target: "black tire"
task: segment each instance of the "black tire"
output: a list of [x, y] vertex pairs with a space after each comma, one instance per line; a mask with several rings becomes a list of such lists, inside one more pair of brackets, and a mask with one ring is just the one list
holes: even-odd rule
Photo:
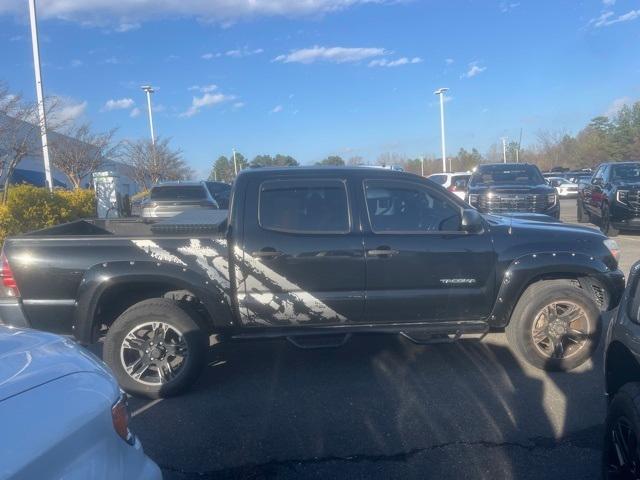
[[602, 214], [600, 222], [600, 228], [601, 232], [609, 237], [614, 237], [619, 234], [619, 230], [611, 225], [611, 221], [609, 207], [606, 203], [602, 207]]
[[[506, 329], [506, 336], [511, 347], [519, 357], [531, 365], [543, 370], [558, 371], [566, 371], [577, 367], [591, 357], [598, 344], [601, 333], [600, 311], [594, 300], [583, 290], [570, 280], [551, 280], [538, 282], [528, 287], [520, 298], [513, 312], [509, 323]], [[574, 335], [559, 334], [553, 326], [553, 338], [559, 339], [559, 343], [565, 346], [561, 349], [566, 356], [555, 356], [556, 350], [550, 353], [541, 351], [545, 341], [534, 341], [534, 322], [540, 322], [543, 317], [543, 308], [553, 304], [561, 306], [556, 308], [556, 314], [562, 305], [572, 305], [583, 310], [579, 320], [582, 325], [580, 330], [585, 332], [579, 337], [580, 341], [573, 342]], [[553, 349], [554, 342], [549, 341], [549, 349]]]
[[[640, 477], [640, 383], [627, 383], [613, 397], [608, 407], [607, 416], [605, 424], [605, 433], [603, 453], [603, 478], [608, 480], [627, 479], [636, 479]], [[621, 454], [625, 461], [620, 462]]]
[[577, 201], [577, 219], [578, 223], [587, 223], [588, 219], [585, 214], [583, 204], [580, 198], [578, 198]]
[[[174, 395], [184, 392], [197, 379], [205, 363], [208, 345], [206, 335], [192, 316], [174, 301], [162, 298], [143, 300], [132, 306], [119, 316], [109, 329], [106, 336], [103, 349], [103, 358], [111, 368], [123, 390], [131, 394], [145, 396], [151, 398], [160, 398]], [[141, 360], [144, 358], [145, 372], [157, 374], [157, 378], [152, 380], [136, 379], [125, 370], [126, 356], [139, 355]], [[143, 332], [145, 328], [149, 331], [146, 337], [135, 337], [136, 344], [145, 344], [141, 348], [129, 349], [122, 347], [126, 336], [132, 332]], [[173, 337], [164, 343], [157, 341], [155, 347], [149, 346], [161, 331], [169, 332]], [[169, 360], [183, 359], [175, 371], [169, 366], [165, 369], [156, 364], [166, 365]], [[164, 326], [154, 331], [151, 322], [156, 322]], [[184, 355], [171, 356], [169, 348]], [[151, 363], [153, 352], [156, 352], [155, 363]], [[156, 338], [166, 338], [167, 333]]]

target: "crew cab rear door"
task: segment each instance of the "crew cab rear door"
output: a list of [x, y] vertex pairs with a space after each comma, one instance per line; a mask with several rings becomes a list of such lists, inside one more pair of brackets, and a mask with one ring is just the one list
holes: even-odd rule
[[375, 323], [423, 321], [474, 320], [488, 317], [493, 303], [495, 283], [495, 256], [490, 235], [486, 230], [479, 233], [467, 233], [460, 229], [462, 207], [445, 192], [418, 180], [389, 180], [364, 178], [362, 186], [366, 215], [364, 238], [367, 271], [366, 280], [365, 321]]
[[239, 264], [241, 280], [238, 293], [243, 323], [253, 325], [278, 326], [342, 324], [358, 322], [362, 316], [364, 305], [365, 266], [362, 234], [354, 223], [351, 210], [352, 196], [346, 178], [332, 177], [321, 178], [317, 174], [292, 178], [289, 174], [280, 178], [266, 175], [252, 179], [247, 192], [242, 245], [242, 260]]

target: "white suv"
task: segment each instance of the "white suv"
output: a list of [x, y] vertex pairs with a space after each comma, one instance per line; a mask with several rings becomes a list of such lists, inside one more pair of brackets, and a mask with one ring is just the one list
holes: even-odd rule
[[458, 173], [445, 173], [433, 174], [426, 178], [442, 186], [456, 195], [463, 200], [466, 198], [468, 182], [472, 174], [462, 172]]

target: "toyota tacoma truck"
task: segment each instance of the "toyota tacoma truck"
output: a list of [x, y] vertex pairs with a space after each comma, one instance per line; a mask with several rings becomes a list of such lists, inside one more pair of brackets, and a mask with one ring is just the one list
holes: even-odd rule
[[541, 369], [570, 370], [589, 358], [597, 345], [601, 330], [600, 312], [616, 307], [624, 287], [624, 276], [618, 268], [618, 245], [594, 229], [562, 224], [545, 215], [525, 214], [520, 218], [483, 215], [437, 184], [412, 174], [380, 168], [317, 168], [256, 169], [240, 172], [233, 186], [229, 210], [192, 210], [153, 225], [132, 219], [82, 220], [6, 239], [2, 249], [0, 278], [0, 318], [7, 324], [73, 335], [83, 345], [103, 340], [103, 356], [126, 391], [155, 398], [179, 393], [193, 383], [203, 367], [211, 335], [228, 342], [245, 339], [285, 338], [298, 347], [312, 348], [343, 345], [353, 334], [397, 333], [419, 344], [483, 337], [489, 331], [504, 331], [518, 357]]

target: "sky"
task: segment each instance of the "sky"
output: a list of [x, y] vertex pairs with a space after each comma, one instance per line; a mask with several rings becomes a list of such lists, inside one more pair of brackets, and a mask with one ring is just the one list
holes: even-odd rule
[[[206, 175], [214, 158], [235, 148], [249, 158], [259, 154], [289, 154], [304, 164], [314, 163], [329, 155], [360, 156], [372, 162], [383, 153], [440, 156], [440, 109], [434, 89], [448, 87], [445, 109], [448, 154], [455, 154], [460, 147], [486, 150], [503, 136], [516, 141], [522, 128], [524, 146], [535, 141], [539, 130], [578, 132], [593, 116], [615, 112], [620, 106], [640, 99], [640, 0], [81, 0], [37, 0], [45, 94], [64, 98], [61, 115], [92, 124], [98, 131], [117, 127], [119, 139], [147, 138], [149, 130], [145, 96], [139, 86], [153, 84], [154, 123], [157, 136], [169, 137], [198, 175]], [[31, 99], [35, 95], [27, 0], [0, 0], [0, 81]]]

